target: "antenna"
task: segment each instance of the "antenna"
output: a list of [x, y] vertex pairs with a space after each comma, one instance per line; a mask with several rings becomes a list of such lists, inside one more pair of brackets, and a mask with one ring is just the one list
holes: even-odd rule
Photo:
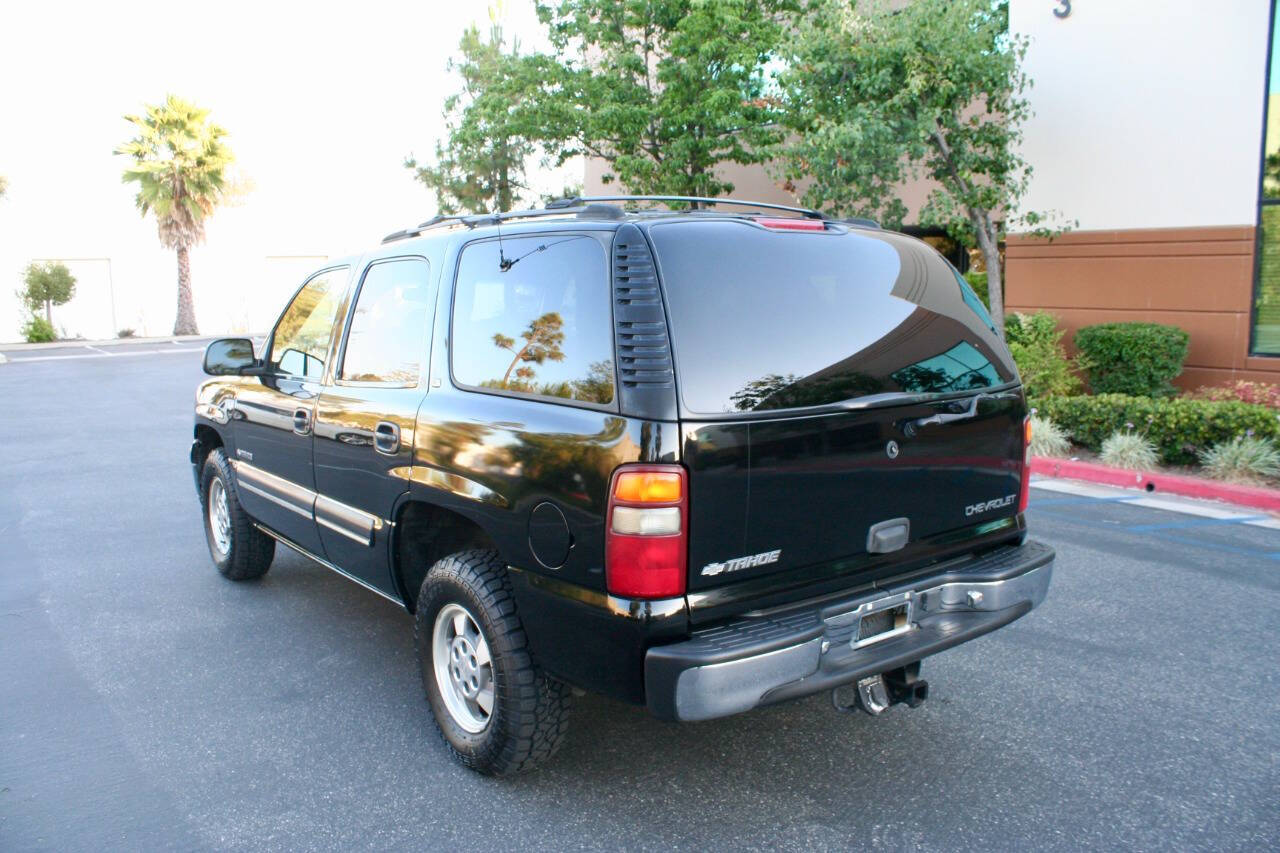
[[497, 232], [499, 248], [499, 268], [501, 272], [507, 272], [516, 262], [505, 257], [501, 228], [501, 214], [494, 214], [494, 221], [497, 227]]

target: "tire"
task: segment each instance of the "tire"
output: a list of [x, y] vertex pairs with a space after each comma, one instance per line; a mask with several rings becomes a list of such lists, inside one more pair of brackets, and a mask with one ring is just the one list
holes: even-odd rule
[[[233, 472], [223, 449], [219, 447], [212, 450], [206, 457], [201, 474], [201, 504], [207, 543], [215, 566], [224, 577], [236, 581], [259, 579], [268, 571], [274, 555], [275, 541], [255, 527], [251, 519], [240, 505], [235, 487]], [[219, 503], [226, 513], [224, 524], [219, 521]]]
[[[568, 687], [544, 674], [532, 660], [527, 637], [517, 614], [505, 564], [493, 550], [462, 551], [439, 560], [428, 572], [421, 587], [415, 618], [415, 638], [426, 696], [440, 735], [458, 762], [485, 775], [506, 775], [529, 770], [553, 757], [567, 732], [571, 695]], [[482, 694], [489, 688], [487, 712]], [[484, 649], [490, 660], [486, 668]]]

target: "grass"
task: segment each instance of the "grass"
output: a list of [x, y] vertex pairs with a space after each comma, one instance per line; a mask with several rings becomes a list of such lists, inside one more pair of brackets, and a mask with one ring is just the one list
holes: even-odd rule
[[1211, 478], [1230, 482], [1252, 484], [1265, 484], [1267, 480], [1280, 476], [1280, 450], [1269, 440], [1246, 436], [1240, 436], [1228, 442], [1222, 443], [1200, 453], [1200, 461], [1206, 474]]
[[1158, 467], [1159, 456], [1153, 443], [1143, 434], [1128, 430], [1123, 432], [1117, 431], [1104, 440], [1101, 448], [1100, 459], [1104, 464], [1139, 471], [1153, 471]]

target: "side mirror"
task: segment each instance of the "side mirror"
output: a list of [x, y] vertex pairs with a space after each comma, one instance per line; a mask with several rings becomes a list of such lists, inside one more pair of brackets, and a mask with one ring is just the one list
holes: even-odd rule
[[240, 375], [257, 366], [252, 341], [246, 338], [228, 338], [215, 340], [209, 343], [204, 354], [203, 369], [206, 374], [217, 376]]

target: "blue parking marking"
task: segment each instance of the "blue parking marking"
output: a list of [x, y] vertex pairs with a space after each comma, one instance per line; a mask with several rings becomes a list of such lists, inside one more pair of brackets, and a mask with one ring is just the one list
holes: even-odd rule
[[1231, 553], [1254, 558], [1260, 557], [1275, 560], [1280, 560], [1280, 553], [1274, 552], [1267, 552], [1255, 549], [1243, 548], [1226, 544], [1175, 536], [1166, 535], [1159, 538], [1163, 541], [1172, 542]]
[[[1052, 506], [1105, 503], [1119, 503], [1141, 499], [1145, 495], [1133, 495], [1131, 496], [1107, 497], [1080, 497], [1066, 498], [1032, 499], [1029, 505], [1033, 507], [1040, 506]], [[1033, 482], [1032, 488], [1036, 488]]]
[[1133, 532], [1141, 532], [1170, 529], [1239, 524], [1252, 521], [1265, 520], [1269, 516], [1241, 516], [1237, 517], [1214, 519], [1206, 519], [1202, 518], [1179, 522], [1170, 522], [1129, 526], [1123, 529]]

